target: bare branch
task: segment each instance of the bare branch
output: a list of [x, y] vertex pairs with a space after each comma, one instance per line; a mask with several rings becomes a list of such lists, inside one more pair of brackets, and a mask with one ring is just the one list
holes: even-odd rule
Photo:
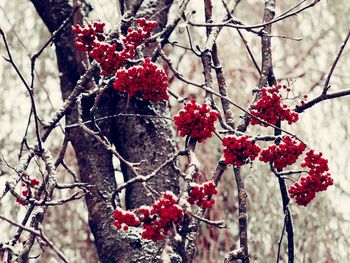
[[116, 196], [120, 191], [124, 189], [130, 185], [135, 183], [138, 182], [146, 182], [153, 178], [154, 177], [166, 166], [171, 163], [175, 161], [179, 155], [183, 155], [185, 153], [182, 151], [177, 152], [177, 153], [170, 157], [161, 165], [151, 173], [147, 175], [143, 176], [144, 175], [138, 175], [134, 177], [126, 182], [119, 185], [118, 187], [114, 192], [112, 196], [112, 202], [114, 205], [115, 208], [114, 200]]
[[38, 145], [39, 151], [42, 151], [42, 142], [40, 137], [38, 120], [39, 120], [36, 108], [36, 106], [34, 98], [34, 94], [33, 90], [29, 85], [27, 82], [19, 69], [13, 59], [12, 56], [4, 31], [0, 28], [0, 33], [2, 36], [5, 46], [8, 57], [9, 58], [5, 58], [6, 61], [10, 63], [15, 70], [28, 92], [31, 101], [31, 105], [34, 117], [35, 129], [36, 136]]
[[0, 215], [0, 219], [1, 219], [11, 224], [24, 230], [41, 239], [53, 250], [62, 261], [67, 263], [69, 262], [66, 258], [62, 251], [61, 251], [54, 245], [52, 241], [49, 240], [43, 232], [41, 228], [38, 230], [19, 224], [5, 217]]
[[330, 86], [329, 84], [334, 71], [337, 64], [350, 37], [350, 30], [349, 30], [345, 38], [345, 39], [341, 45], [339, 50], [336, 56], [334, 61], [331, 66], [324, 83], [322, 93], [317, 97], [301, 105], [296, 106], [294, 110], [299, 113], [300, 113], [309, 108], [310, 108], [320, 102], [326, 100], [341, 97], [350, 95], [350, 89], [345, 89], [338, 91], [330, 93], [328, 93]]
[[128, 167], [133, 174], [134, 174], [137, 178], [138, 174], [134, 167], [136, 164], [131, 163], [124, 159], [113, 147], [107, 138], [103, 135], [99, 136], [92, 130], [85, 125], [82, 120], [82, 108], [81, 103], [82, 95], [84, 94], [80, 94], [77, 99], [78, 107], [78, 118], [79, 126], [81, 126], [85, 132], [94, 137], [108, 150], [114, 155]]
[[278, 263], [280, 258], [280, 254], [282, 242], [285, 231], [286, 225], [286, 218], [283, 222], [283, 227], [281, 233], [280, 238], [278, 242], [278, 246], [276, 259], [276, 263]]
[[313, 0], [312, 2], [305, 6], [297, 10], [292, 12], [288, 12], [287, 14], [280, 16], [276, 17], [276, 18], [266, 22], [259, 24], [251, 25], [247, 25], [238, 19], [236, 18], [230, 19], [225, 22], [217, 23], [196, 23], [189, 21], [188, 20], [188, 24], [192, 26], [203, 27], [230, 27], [238, 29], [251, 29], [262, 28], [270, 25], [300, 13], [307, 9], [308, 9], [314, 6], [321, 1], [319, 0]]
[[46, 128], [45, 132], [42, 137], [42, 140], [45, 141], [55, 126], [61, 119], [71, 107], [73, 107], [74, 103], [76, 102], [77, 98], [81, 93], [87, 89], [87, 85], [92, 78], [94, 73], [99, 67], [96, 63], [92, 63], [91, 67], [88, 69], [86, 71], [80, 78], [77, 83], [75, 87], [69, 96], [65, 101], [63, 106], [56, 112], [51, 120], [46, 126], [45, 128]]
[[14, 171], [11, 175], [11, 176], [10, 180], [6, 182], [4, 191], [1, 193], [0, 198], [0, 203], [2, 199], [5, 195], [6, 195], [8, 191], [13, 190], [17, 184], [21, 179], [23, 172], [26, 171], [26, 170], [28, 166], [35, 154], [34, 151], [31, 150], [25, 154], [20, 160], [19, 163], [15, 169], [14, 167]]
[[191, 213], [189, 213], [191, 216], [199, 220], [200, 221], [212, 226], [214, 226], [220, 229], [227, 228], [227, 226], [223, 220], [215, 221], [209, 220], [205, 218], [200, 217], [195, 214]]
[[341, 45], [339, 50], [333, 63], [331, 66], [328, 74], [323, 87], [323, 91], [322, 94], [326, 94], [330, 86], [329, 87], [329, 83], [335, 68], [340, 58], [347, 43], [350, 37], [350, 29], [347, 34], [345, 39]]
[[34, 79], [35, 63], [42, 53], [63, 31], [70, 21], [71, 19], [79, 8], [80, 8], [80, 5], [76, 5], [71, 14], [64, 20], [58, 29], [54, 32], [52, 34], [48, 41], [39, 49], [37, 53], [34, 54], [31, 58], [31, 84], [30, 86], [33, 91], [34, 87]]

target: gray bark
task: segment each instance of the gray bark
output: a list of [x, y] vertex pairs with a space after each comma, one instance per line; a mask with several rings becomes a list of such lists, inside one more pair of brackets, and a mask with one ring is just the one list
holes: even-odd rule
[[[85, 183], [96, 185], [86, 197], [89, 219], [89, 225], [94, 236], [99, 257], [101, 262], [158, 262], [154, 258], [160, 245], [142, 241], [137, 234], [129, 235], [116, 231], [113, 225], [111, 198], [113, 191], [116, 187], [111, 153], [104, 148], [98, 141], [85, 133], [79, 128], [69, 129], [69, 138], [75, 151], [79, 168], [80, 180]], [[168, 156], [174, 153], [175, 149], [172, 142], [172, 132], [168, 123], [161, 119], [125, 118], [106, 121], [101, 125], [103, 131], [116, 145], [117, 149], [124, 158], [132, 162], [146, 160], [141, 171], [145, 172], [150, 171], [164, 162]], [[70, 21], [63, 35], [57, 38], [55, 42], [58, 69], [60, 73], [60, 82], [63, 100], [69, 96], [83, 71], [82, 62], [83, 58], [75, 50], [73, 46], [73, 37], [70, 27], [74, 21]], [[67, 16], [71, 15], [72, 9], [68, 0], [53, 0], [49, 1], [31, 0], [39, 15], [51, 33], [55, 31]], [[158, 191], [171, 190], [178, 193], [178, 181], [179, 173], [172, 164], [163, 169], [159, 175], [150, 183], [151, 187]], [[101, 116], [111, 115], [121, 111], [125, 111], [125, 97], [118, 94], [110, 88], [100, 102], [97, 114]], [[164, 115], [167, 107], [163, 102], [155, 105], [139, 100], [131, 100], [126, 112], [153, 115]], [[128, 208], [137, 207], [149, 200], [142, 185], [137, 184], [127, 189], [126, 201]], [[66, 124], [77, 123], [77, 111], [76, 107], [66, 115]], [[165, 25], [168, 8], [159, 13], [161, 24]], [[158, 11], [173, 1], [160, 1]], [[123, 166], [122, 169], [126, 180], [132, 176]], [[92, 103], [87, 100], [83, 104], [87, 107]]]

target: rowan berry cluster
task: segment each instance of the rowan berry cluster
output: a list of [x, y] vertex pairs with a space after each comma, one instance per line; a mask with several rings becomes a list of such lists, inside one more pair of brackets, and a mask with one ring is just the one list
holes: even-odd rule
[[102, 70], [100, 74], [105, 75], [115, 74], [119, 68], [125, 66], [129, 58], [134, 56], [134, 51], [126, 49], [120, 52], [116, 51], [117, 47], [117, 44], [100, 43], [89, 53], [90, 57], [100, 64]]
[[191, 189], [189, 195], [188, 201], [191, 205], [195, 204], [203, 208], [212, 208], [212, 207], [215, 202], [214, 198], [213, 200], [211, 196], [217, 194], [217, 190], [215, 185], [214, 182], [210, 181], [199, 185], [195, 183], [191, 184]]
[[[259, 100], [254, 104], [250, 110], [250, 112], [254, 117], [251, 118], [251, 124], [254, 125], [258, 124], [267, 127], [267, 124], [262, 122], [258, 119], [259, 118], [263, 120], [270, 124], [276, 125], [277, 120], [286, 121], [290, 124], [295, 123], [298, 119], [298, 114], [290, 110], [287, 105], [281, 103], [281, 99], [282, 97], [279, 91], [282, 87], [281, 85], [277, 85], [276, 87], [264, 88], [261, 89], [261, 96]], [[258, 118], [253, 118], [257, 116]]]
[[167, 93], [168, 84], [167, 83], [167, 77], [164, 71], [155, 64], [148, 58], [144, 60], [141, 66], [135, 66], [121, 70], [121, 68], [127, 65], [135, 56], [136, 48], [142, 44], [145, 40], [151, 36], [151, 31], [159, 24], [155, 21], [148, 21], [143, 18], [137, 19], [137, 28], [128, 28], [126, 36], [121, 38], [120, 47], [115, 44], [110, 44], [106, 42], [101, 42], [106, 39], [103, 33], [104, 23], [96, 22], [87, 25], [84, 29], [79, 25], [73, 26], [73, 32], [78, 35], [75, 40], [75, 45], [79, 50], [86, 51], [90, 51], [89, 56], [99, 63], [102, 70], [99, 74], [104, 75], [109, 75], [118, 74], [114, 84], [115, 89], [121, 92], [125, 92], [132, 96], [139, 95], [144, 99], [148, 99], [156, 102], [162, 100], [167, 100], [169, 97]]
[[145, 39], [148, 39], [151, 35], [152, 30], [159, 24], [155, 21], [148, 21], [144, 18], [141, 18], [137, 19], [138, 26], [136, 29], [130, 28], [128, 28], [128, 32], [124, 39], [122, 40], [125, 46], [134, 46], [131, 48], [135, 48], [143, 43]]
[[278, 169], [282, 169], [286, 167], [295, 163], [299, 156], [303, 153], [306, 148], [306, 145], [300, 142], [299, 143], [291, 138], [290, 136], [284, 136], [281, 143], [278, 145], [272, 145], [267, 148], [262, 150], [260, 154], [259, 160], [266, 163], [273, 162], [274, 168]]
[[165, 235], [167, 235], [169, 230], [174, 226], [178, 228], [179, 224], [182, 219], [184, 215], [183, 209], [178, 205], [178, 199], [173, 193], [168, 191], [151, 206], [143, 206], [136, 210], [136, 213], [128, 212], [118, 208], [114, 212], [114, 224], [117, 229], [128, 230], [128, 226], [132, 226], [136, 227], [141, 226], [144, 230], [142, 233], [142, 238], [147, 239], [154, 241], [158, 241], [163, 239]]
[[117, 73], [117, 77], [114, 83], [114, 87], [117, 91], [122, 92], [126, 92], [131, 96], [140, 95], [142, 98], [151, 100], [155, 102], [162, 100], [167, 100], [169, 97], [167, 93], [168, 84], [167, 81], [167, 77], [164, 70], [160, 69], [157, 65], [151, 62], [150, 58], [146, 58], [141, 66], [134, 66], [128, 69], [124, 70], [119, 70]]
[[[31, 180], [29, 176], [26, 172], [22, 174], [22, 179], [25, 181], [20, 185], [25, 188], [22, 190], [21, 191], [21, 197], [25, 198], [29, 198], [31, 194], [31, 188], [35, 188], [35, 186], [39, 185], [40, 182], [37, 179], [33, 178]], [[24, 206], [26, 205], [26, 202], [23, 200], [19, 198], [16, 198], [16, 202], [21, 205]]]
[[87, 24], [87, 27], [82, 27], [78, 24], [73, 26], [72, 29], [73, 33], [77, 35], [75, 41], [74, 40], [74, 45], [78, 50], [85, 51], [91, 51], [100, 41], [104, 41], [105, 39], [104, 32], [104, 28], [105, 24], [100, 22], [95, 21], [93, 24]]
[[113, 216], [115, 220], [113, 223], [115, 227], [119, 230], [121, 229], [126, 230], [128, 230], [128, 227], [131, 226], [138, 226], [140, 225], [140, 221], [135, 214], [131, 212], [125, 211], [119, 208], [117, 208], [114, 212]]
[[183, 210], [178, 204], [178, 198], [171, 192], [167, 191], [164, 195], [153, 204], [151, 208], [143, 207], [138, 210], [138, 213], [143, 215], [140, 215], [140, 219], [143, 223], [142, 226], [144, 230], [142, 234], [143, 238], [155, 241], [162, 240], [166, 234], [167, 235], [169, 230], [174, 226], [178, 228], [180, 222], [184, 216]]
[[306, 154], [304, 161], [300, 166], [310, 168], [307, 176], [300, 179], [300, 183], [298, 182], [294, 183], [288, 190], [291, 197], [295, 200], [298, 205], [306, 206], [315, 196], [317, 192], [324, 191], [333, 184], [333, 180], [329, 172], [328, 161], [322, 157], [322, 153], [316, 154], [313, 150], [309, 150]]
[[190, 102], [185, 105], [184, 109], [179, 111], [178, 115], [174, 116], [174, 122], [178, 131], [179, 131], [180, 136], [189, 136], [192, 138], [198, 139], [198, 142], [202, 142], [208, 138], [212, 137], [212, 134], [215, 130], [215, 122], [218, 118], [219, 114], [217, 111], [213, 110], [205, 103], [201, 105], [196, 103], [196, 99], [192, 99]]
[[224, 152], [224, 160], [226, 164], [231, 164], [237, 167], [239, 167], [245, 164], [254, 160], [258, 155], [260, 151], [260, 147], [255, 144], [255, 141], [251, 140], [247, 135], [236, 137], [238, 136], [227, 136], [223, 138]]
[[149, 38], [152, 30], [158, 23], [154, 21], [146, 21], [143, 17], [137, 20], [139, 25], [136, 29], [128, 28], [128, 32], [126, 36], [122, 40], [122, 50], [117, 52], [117, 45], [104, 42], [103, 43], [95, 42], [93, 50], [89, 54], [89, 56], [96, 60], [100, 65], [102, 69], [101, 75], [115, 74], [117, 70], [126, 65], [129, 60], [135, 58], [135, 51], [136, 47], [140, 45], [145, 39]]

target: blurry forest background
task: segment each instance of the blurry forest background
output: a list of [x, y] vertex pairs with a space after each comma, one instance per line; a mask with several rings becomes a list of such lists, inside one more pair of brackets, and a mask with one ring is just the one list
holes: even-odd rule
[[[322, 193], [306, 207], [290, 206], [294, 217], [296, 262], [347, 262], [350, 258], [350, 182], [350, 156], [349, 129], [350, 97], [345, 97], [323, 102], [302, 114], [298, 125], [293, 125], [291, 130], [308, 143], [317, 151], [322, 151], [328, 160], [335, 186]], [[295, 92], [313, 97], [321, 92], [323, 80], [350, 26], [350, 6], [347, 0], [327, 0], [298, 15], [279, 23], [274, 24], [272, 34], [302, 39], [272, 37], [272, 48], [275, 76], [283, 83], [289, 83]], [[252, 167], [243, 167], [248, 195], [249, 243], [252, 262], [274, 262], [283, 222], [278, 186], [275, 179], [262, 164], [257, 163]], [[30, 109], [30, 101], [26, 91], [10, 65], [0, 58], [0, 191], [10, 170], [5, 163], [16, 164]], [[30, 2], [18, 0], [0, 0], [0, 26], [6, 32], [14, 58], [22, 72], [28, 77], [30, 73], [30, 58], [51, 36]], [[98, 262], [97, 256], [87, 221], [87, 215], [84, 199], [49, 209], [44, 225], [48, 237], [74, 262]], [[224, 255], [238, 240], [236, 185], [232, 174], [226, 174], [220, 182], [216, 205], [206, 213], [213, 220], [225, 219], [230, 229], [222, 230], [202, 225], [195, 262], [222, 262]], [[247, 106], [251, 98], [251, 88], [257, 85], [259, 77], [236, 30], [224, 28], [218, 39], [219, 54], [228, 81], [230, 97], [243, 106]], [[62, 103], [54, 46], [46, 49], [37, 61], [35, 93], [39, 116], [46, 121]], [[180, 48], [168, 45], [167, 52], [187, 78], [197, 81], [202, 79], [202, 67], [198, 58]], [[89, 18], [104, 21], [109, 29], [118, 24], [118, 10], [117, 1], [101, 0], [89, 0], [93, 8]], [[250, 24], [261, 23], [263, 9], [263, 0], [242, 0], [234, 15]], [[350, 87], [350, 48], [346, 47], [332, 78], [332, 91]], [[199, 145], [198, 156], [203, 165], [202, 170], [203, 176], [212, 171], [218, 158], [219, 139], [215, 138]], [[8, 195], [0, 205], [0, 214], [19, 220], [26, 209], [17, 204], [12, 196]], [[174, 78], [170, 84], [171, 89], [194, 98], [202, 92], [188, 86]], [[61, 130], [57, 128], [45, 144], [53, 154], [58, 154], [63, 138]], [[260, 66], [260, 38], [253, 34], [242, 31]], [[202, 1], [191, 1], [189, 10], [196, 10], [191, 20], [204, 22]], [[15, 229], [0, 221], [0, 242], [9, 239]], [[204, 28], [191, 28], [193, 44], [203, 45]], [[281, 13], [300, 0], [277, 1], [276, 13]], [[172, 35], [171, 40], [186, 44], [187, 36], [181, 28]], [[66, 160], [71, 168], [77, 172], [73, 150], [69, 149], [66, 155]], [[56, 256], [48, 249], [39, 262], [57, 262]], [[70, 190], [55, 192], [57, 199], [69, 195]], [[177, 112], [179, 106], [170, 98], [171, 113]], [[64, 183], [67, 176], [62, 171], [57, 180]], [[214, 8], [214, 19], [224, 15]], [[0, 43], [0, 56], [5, 55], [4, 45]], [[240, 112], [233, 111], [238, 121]], [[28, 138], [34, 137], [31, 130]]]

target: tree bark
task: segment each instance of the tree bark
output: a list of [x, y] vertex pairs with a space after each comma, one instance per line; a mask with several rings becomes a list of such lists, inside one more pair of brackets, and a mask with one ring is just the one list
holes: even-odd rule
[[[80, 180], [94, 186], [86, 197], [87, 206], [89, 217], [89, 225], [93, 234], [99, 257], [101, 262], [156, 262], [160, 260], [156, 256], [159, 251], [160, 244], [142, 241], [137, 233], [129, 234], [122, 232], [117, 232], [112, 224], [113, 208], [111, 204], [111, 197], [116, 185], [111, 153], [102, 146], [97, 140], [83, 132], [81, 128], [74, 128], [69, 131], [69, 138], [75, 151], [79, 168]], [[105, 135], [111, 139], [116, 145], [117, 149], [124, 158], [132, 162], [146, 160], [141, 169], [142, 173], [147, 173], [162, 164], [170, 155], [175, 153], [175, 148], [172, 142], [172, 131], [165, 119], [154, 119], [127, 117], [102, 122], [101, 127]], [[68, 24], [66, 29], [62, 35], [56, 38], [55, 43], [58, 68], [60, 75], [60, 83], [63, 99], [67, 98], [72, 91], [83, 72], [82, 57], [75, 49], [73, 45], [74, 37], [70, 28], [73, 23], [73, 19]], [[152, 104], [144, 101], [131, 99], [127, 108], [125, 96], [117, 94], [113, 89], [109, 89], [99, 104], [98, 115], [106, 116], [127, 110], [128, 113], [134, 113], [152, 115], [164, 115], [167, 108], [166, 103]], [[52, 34], [74, 10], [67, 0], [53, 0], [49, 1], [31, 0], [39, 15]], [[149, 185], [157, 191], [171, 190], [178, 193], [178, 181], [179, 173], [174, 165], [167, 165]], [[128, 209], [144, 204], [146, 200], [150, 201], [146, 191], [140, 183], [128, 188], [126, 194], [126, 202]], [[163, 8], [173, 1], [160, 1], [157, 10], [164, 10], [158, 14], [163, 26], [166, 22], [168, 8]], [[66, 116], [66, 124], [78, 123], [77, 109], [75, 106]], [[155, 1], [150, 1], [144, 10], [146, 15], [154, 6]], [[131, 176], [127, 170], [122, 166], [124, 176], [127, 181]], [[89, 105], [90, 101], [84, 101], [84, 106]]]

